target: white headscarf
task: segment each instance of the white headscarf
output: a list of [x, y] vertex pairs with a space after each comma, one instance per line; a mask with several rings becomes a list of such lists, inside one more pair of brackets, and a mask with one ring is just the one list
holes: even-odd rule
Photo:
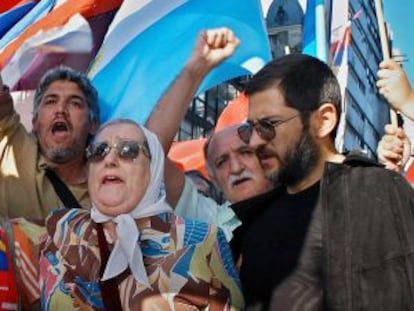
[[122, 214], [115, 217], [108, 216], [100, 212], [93, 203], [91, 213], [91, 217], [95, 222], [100, 223], [111, 221], [116, 223], [117, 240], [108, 260], [102, 280], [106, 280], [114, 277], [122, 273], [128, 266], [136, 280], [147, 287], [150, 287], [150, 285], [143, 262], [142, 252], [138, 243], [140, 234], [135, 219], [151, 216], [164, 212], [172, 212], [171, 208], [165, 200], [165, 192], [163, 183], [164, 165], [164, 153], [162, 147], [155, 134], [154, 134], [142, 126], [139, 126], [147, 139], [151, 155], [150, 172], [150, 180], [144, 196], [137, 206], [129, 214]]

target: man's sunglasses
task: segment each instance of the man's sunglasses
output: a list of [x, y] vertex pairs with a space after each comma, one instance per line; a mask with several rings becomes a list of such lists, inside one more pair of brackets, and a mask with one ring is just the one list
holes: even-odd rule
[[237, 131], [240, 138], [244, 143], [249, 144], [251, 138], [255, 129], [257, 133], [264, 141], [270, 141], [275, 138], [276, 134], [276, 127], [297, 117], [301, 115], [300, 113], [287, 119], [283, 120], [271, 120], [267, 118], [258, 119], [256, 122], [252, 121], [248, 121], [239, 126]]
[[102, 142], [91, 144], [87, 147], [86, 152], [87, 160], [91, 162], [98, 162], [103, 160], [109, 153], [112, 148], [118, 157], [124, 160], [135, 160], [139, 156], [140, 150], [147, 157], [151, 160], [151, 155], [149, 149], [147, 141], [142, 144], [135, 141], [120, 141], [115, 144], [111, 145], [107, 142]]

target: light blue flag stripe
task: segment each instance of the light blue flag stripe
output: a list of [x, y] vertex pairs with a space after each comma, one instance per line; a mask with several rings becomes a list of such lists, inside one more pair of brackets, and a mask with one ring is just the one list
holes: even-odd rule
[[36, 3], [34, 2], [29, 2], [21, 5], [17, 7], [15, 7], [1, 14], [0, 15], [0, 38], [14, 25], [28, 12], [33, 8]]
[[[305, 17], [304, 25], [303, 46], [302, 53], [314, 56], [325, 62], [329, 61], [328, 60], [328, 47], [329, 33], [327, 33], [327, 29], [330, 22], [330, 0], [328, 0], [328, 7], [326, 5], [324, 0], [307, 0], [306, 12]], [[327, 21], [326, 14], [326, 6], [328, 8], [329, 12]]]
[[18, 22], [1, 38], [0, 43], [0, 50], [7, 46], [10, 42], [16, 38], [26, 30], [30, 26], [38, 20], [46, 15], [53, 7], [55, 3], [55, 0], [42, 0], [36, 4], [28, 14], [27, 14]]
[[[243, 68], [241, 64], [249, 60], [256, 60], [257, 70], [266, 62], [270, 60], [270, 50], [259, 0], [243, 0], [243, 6], [239, 0], [189, 0], [146, 29], [126, 45], [124, 49], [108, 64], [93, 76], [92, 81], [100, 94], [101, 122], [120, 117], [131, 118], [143, 124], [151, 112], [157, 101], [183, 67], [192, 50], [199, 31], [209, 28], [226, 26], [231, 28], [240, 39], [241, 43], [236, 53], [229, 59], [209, 74], [198, 91], [200, 92], [229, 79], [254, 72], [255, 70]], [[104, 44], [102, 48], [111, 49]]]

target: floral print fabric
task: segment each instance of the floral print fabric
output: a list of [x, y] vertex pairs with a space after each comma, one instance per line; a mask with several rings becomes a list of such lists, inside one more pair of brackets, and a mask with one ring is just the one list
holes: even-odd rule
[[[130, 273], [126, 272], [119, 277], [119, 292], [123, 310], [145, 311], [160, 310], [241, 310], [244, 304], [238, 274], [234, 265], [232, 256], [222, 231], [208, 224], [175, 216], [171, 213], [163, 213], [149, 218], [148, 223], [141, 232], [139, 242], [144, 258], [144, 262], [151, 288], [147, 288], [135, 280]], [[47, 220], [48, 239], [41, 255], [40, 261], [43, 310], [73, 310], [73, 299], [70, 294], [70, 284], [75, 284], [76, 297], [89, 306], [91, 310], [104, 310], [99, 284], [100, 258], [96, 225], [90, 218], [89, 211], [76, 209], [70, 210], [63, 209], [53, 213]]]

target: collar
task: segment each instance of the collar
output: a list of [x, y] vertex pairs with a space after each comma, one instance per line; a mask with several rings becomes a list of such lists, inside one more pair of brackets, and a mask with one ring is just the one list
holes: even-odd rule
[[383, 167], [383, 165], [382, 165], [376, 161], [367, 157], [364, 153], [360, 152], [361, 151], [354, 150], [345, 155], [347, 156], [346, 157], [343, 163], [344, 164], [352, 166], [372, 166]]
[[234, 212], [241, 221], [245, 225], [252, 222], [255, 218], [272, 205], [271, 202], [273, 202], [277, 196], [279, 196], [286, 191], [284, 187], [278, 187], [274, 189], [267, 192], [251, 198], [235, 203], [230, 206]]

